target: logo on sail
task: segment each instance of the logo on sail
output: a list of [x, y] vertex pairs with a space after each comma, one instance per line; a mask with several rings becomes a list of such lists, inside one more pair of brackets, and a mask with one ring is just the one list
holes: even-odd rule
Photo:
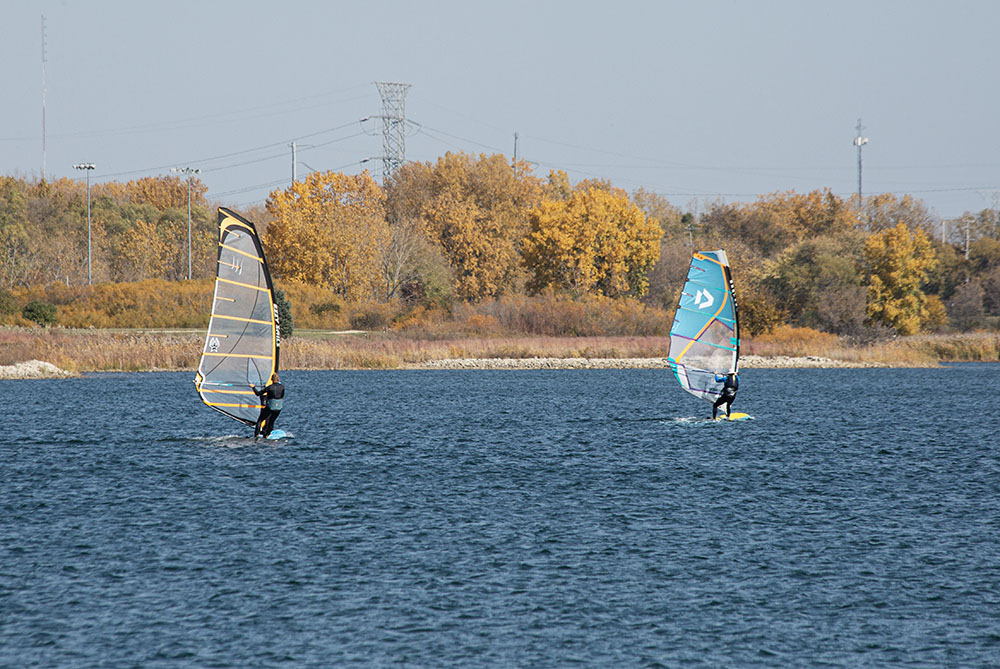
[[274, 328], [275, 346], [280, 348], [280, 324], [279, 311], [277, 303], [272, 302], [272, 309], [274, 324]]
[[212, 337], [209, 343], [210, 352], [217, 353], [220, 346], [219, 339], [215, 337]]
[[706, 290], [699, 289], [696, 294], [695, 299], [695, 305], [700, 309], [704, 309], [709, 307], [714, 303], [714, 299], [710, 293]]

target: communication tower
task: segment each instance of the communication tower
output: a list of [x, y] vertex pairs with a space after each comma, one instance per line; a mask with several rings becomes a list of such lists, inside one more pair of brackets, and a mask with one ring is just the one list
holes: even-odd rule
[[868, 137], [863, 137], [861, 134], [864, 128], [862, 125], [861, 120], [859, 117], [856, 129], [857, 130], [857, 134], [853, 142], [858, 151], [858, 184], [859, 208], [862, 204], [862, 147], [869, 142]]

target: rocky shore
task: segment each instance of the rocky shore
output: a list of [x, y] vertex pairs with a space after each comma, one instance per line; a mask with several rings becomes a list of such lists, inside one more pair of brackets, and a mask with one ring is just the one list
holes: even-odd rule
[[63, 378], [75, 376], [73, 373], [65, 371], [50, 363], [37, 360], [21, 362], [12, 365], [0, 366], [0, 379], [31, 379], [54, 378]]
[[[522, 369], [653, 369], [668, 368], [667, 358], [655, 358], [475, 358], [438, 360], [405, 366], [411, 369], [502, 369], [507, 370]], [[851, 362], [816, 356], [796, 357], [781, 356], [767, 357], [747, 355], [740, 358], [741, 369], [812, 368], [864, 368], [881, 366], [871, 363]]]
[[[499, 370], [564, 369], [664, 369], [669, 368], [666, 358], [540, 358], [471, 358], [436, 360], [403, 365], [402, 369]], [[819, 356], [793, 357], [781, 356], [767, 357], [749, 355], [741, 357], [741, 369], [820, 368], [863, 368], [881, 366], [871, 363], [862, 363], [837, 360]], [[0, 367], [0, 379], [30, 379], [71, 377], [76, 375], [43, 361], [34, 360]]]

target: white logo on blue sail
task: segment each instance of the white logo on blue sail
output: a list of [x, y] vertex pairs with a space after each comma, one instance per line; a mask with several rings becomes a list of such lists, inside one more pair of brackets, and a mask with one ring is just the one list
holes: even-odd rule
[[211, 352], [217, 352], [220, 346], [220, 343], [217, 337], [212, 337], [209, 343], [209, 347]]
[[699, 309], [703, 309], [709, 307], [714, 303], [714, 299], [708, 291], [699, 289], [696, 294], [695, 300], [695, 304]]

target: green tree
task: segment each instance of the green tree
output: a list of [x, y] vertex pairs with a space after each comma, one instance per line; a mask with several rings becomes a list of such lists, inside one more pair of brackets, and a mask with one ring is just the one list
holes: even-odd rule
[[774, 264], [771, 275], [765, 280], [794, 324], [841, 334], [852, 334], [860, 330], [866, 317], [865, 293], [861, 268], [864, 264], [861, 235], [851, 232], [836, 237], [826, 236], [806, 240], [790, 247], [781, 253]]
[[56, 306], [50, 303], [38, 300], [33, 300], [25, 305], [22, 311], [23, 317], [40, 325], [45, 326], [52, 325], [55, 321], [57, 310]]
[[284, 290], [280, 289], [276, 289], [274, 293], [275, 304], [277, 305], [279, 324], [279, 334], [282, 339], [286, 339], [292, 337], [294, 331], [294, 327], [291, 304]]
[[17, 302], [13, 295], [6, 289], [0, 288], [0, 315], [7, 315], [16, 313], [18, 310]]

